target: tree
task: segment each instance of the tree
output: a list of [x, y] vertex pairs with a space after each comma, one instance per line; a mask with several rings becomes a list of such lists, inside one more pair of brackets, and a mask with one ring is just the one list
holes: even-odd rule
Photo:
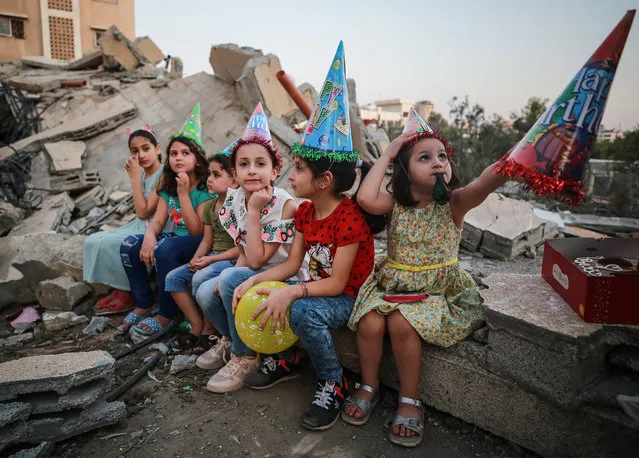
[[542, 99], [538, 97], [530, 97], [528, 100], [524, 108], [519, 113], [511, 112], [510, 116], [513, 128], [517, 133], [519, 137], [523, 137], [544, 113], [547, 109], [548, 99]]

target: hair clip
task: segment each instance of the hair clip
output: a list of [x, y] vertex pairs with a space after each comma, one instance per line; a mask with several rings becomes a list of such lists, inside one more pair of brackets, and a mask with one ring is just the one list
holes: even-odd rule
[[363, 164], [363, 159], [362, 161], [361, 159], [357, 161], [355, 165], [355, 168], [361, 168]]

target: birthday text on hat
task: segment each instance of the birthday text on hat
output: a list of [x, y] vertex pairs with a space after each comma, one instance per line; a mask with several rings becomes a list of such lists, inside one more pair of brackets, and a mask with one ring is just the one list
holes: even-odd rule
[[585, 67], [574, 77], [575, 85], [571, 93], [576, 95], [569, 100], [550, 106], [538, 123], [543, 125], [574, 123], [576, 128], [582, 128], [587, 121], [587, 131], [592, 132], [597, 130], [603, 116], [605, 105], [614, 74], [602, 69], [594, 69]]

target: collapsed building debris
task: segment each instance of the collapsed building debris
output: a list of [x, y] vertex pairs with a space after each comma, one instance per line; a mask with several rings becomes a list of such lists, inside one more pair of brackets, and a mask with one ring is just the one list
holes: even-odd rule
[[48, 441], [60, 441], [100, 427], [116, 423], [127, 416], [126, 405], [122, 402], [106, 402], [99, 399], [112, 387], [114, 379], [114, 359], [105, 351], [92, 351], [92, 352], [34, 356], [18, 359], [0, 364], [0, 452], [14, 444], [23, 444], [30, 448], [35, 444]]

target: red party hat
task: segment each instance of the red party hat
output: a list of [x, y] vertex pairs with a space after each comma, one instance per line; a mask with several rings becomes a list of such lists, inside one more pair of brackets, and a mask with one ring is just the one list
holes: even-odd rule
[[527, 189], [531, 189], [537, 195], [547, 195], [576, 204], [581, 203], [584, 199], [582, 183], [587, 161], [596, 140], [597, 131], [603, 116], [609, 91], [634, 18], [635, 10], [629, 10], [605, 40], [571, 81], [563, 92], [515, 147], [501, 159], [494, 172], [508, 177], [523, 179]]

